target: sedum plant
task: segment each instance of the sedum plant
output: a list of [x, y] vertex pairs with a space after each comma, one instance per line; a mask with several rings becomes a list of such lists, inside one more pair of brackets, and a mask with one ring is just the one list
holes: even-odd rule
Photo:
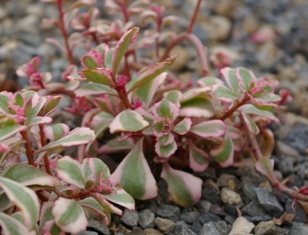
[[[173, 16], [165, 16], [163, 7], [152, 5], [147, 1], [105, 0], [105, 7], [116, 14], [117, 19], [113, 21], [100, 19], [100, 13], [93, 0], [79, 0], [64, 9], [63, 0], [43, 0], [56, 5], [59, 11], [59, 19], [47, 19], [59, 29], [63, 36], [63, 43], [49, 38], [68, 58], [68, 65], [62, 76], [63, 82], [54, 84], [50, 73], [39, 72], [40, 58], [36, 57], [18, 69], [17, 74], [28, 79], [29, 85], [26, 89], [15, 93], [0, 92], [0, 161], [1, 165], [0, 188], [0, 225], [5, 234], [52, 234], [77, 233], [86, 229], [88, 218], [94, 217], [106, 225], [110, 222], [110, 213], [122, 214], [121, 210], [113, 203], [129, 209], [134, 209], [134, 199], [144, 200], [156, 197], [158, 193], [157, 180], [162, 178], [167, 182], [169, 194], [174, 203], [184, 207], [191, 207], [201, 198], [202, 180], [193, 173], [205, 171], [210, 164], [222, 167], [229, 167], [235, 165], [247, 156], [251, 157], [258, 171], [266, 176], [273, 185], [297, 200], [308, 200], [306, 187], [297, 191], [287, 188], [274, 177], [271, 153], [274, 147], [273, 133], [267, 127], [270, 122], [280, 122], [272, 111], [290, 99], [288, 90], [275, 94], [277, 82], [263, 77], [257, 78], [249, 69], [241, 67], [235, 68], [228, 67], [231, 61], [227, 53], [220, 52], [211, 56], [214, 67], [220, 73], [218, 77], [211, 75], [205, 49], [197, 37], [191, 33], [201, 1], [199, 0], [186, 32], [178, 34], [165, 30], [166, 26], [177, 19]], [[174, 47], [183, 40], [191, 42], [195, 47], [202, 69], [199, 79], [185, 83], [169, 70], [177, 56], [170, 53]], [[71, 131], [68, 125], [61, 123], [53, 123], [52, 113], [63, 96], [71, 101], [70, 106], [64, 109], [82, 119], [79, 127]], [[110, 174], [109, 169], [99, 157], [105, 154], [111, 154], [120, 160], [116, 170]], [[73, 57], [73, 51], [76, 46], [81, 46], [89, 50], [77, 64]], [[64, 148], [77, 145], [78, 150], [74, 157], [62, 153]]]

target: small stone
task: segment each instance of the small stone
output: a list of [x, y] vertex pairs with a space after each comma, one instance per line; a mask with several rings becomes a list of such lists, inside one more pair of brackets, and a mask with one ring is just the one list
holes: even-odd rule
[[209, 179], [205, 181], [202, 191], [202, 198], [214, 204], [218, 204], [220, 205], [222, 204], [220, 196], [220, 191], [217, 185], [210, 179]]
[[138, 220], [139, 218], [138, 213], [137, 211], [125, 209], [122, 218], [121, 216], [121, 221], [126, 225], [132, 227], [137, 226]]
[[256, 188], [255, 192], [256, 192], [257, 197], [260, 204], [266, 212], [273, 216], [277, 218], [281, 216], [284, 210], [283, 209], [276, 196], [272, 193], [265, 190], [261, 188]]
[[241, 212], [246, 215], [253, 216], [263, 216], [267, 214], [260, 204], [257, 200], [254, 200], [252, 201], [247, 205], [241, 209]]
[[302, 123], [300, 123], [291, 129], [287, 136], [283, 141], [290, 146], [298, 151], [301, 155], [305, 156], [306, 154], [306, 149], [308, 145], [308, 138], [307, 140], [308, 132], [308, 126]]
[[203, 225], [201, 231], [200, 230], [200, 235], [220, 235], [220, 234], [215, 225], [213, 222], [209, 222], [204, 224]]
[[[295, 216], [292, 221], [295, 222], [306, 223], [306, 219], [307, 220], [304, 208], [298, 203], [296, 203], [295, 206]], [[294, 203], [293, 199], [288, 198], [286, 203], [285, 208], [287, 214], [294, 214], [293, 207], [293, 203]]]
[[217, 181], [217, 186], [220, 187], [228, 187], [232, 190], [234, 191], [235, 189], [236, 184], [237, 186], [236, 177], [234, 175], [226, 174], [222, 174]]
[[243, 217], [238, 217], [234, 223], [230, 232], [229, 235], [235, 235], [246, 234], [250, 234], [251, 230], [255, 227], [255, 225], [247, 220]]
[[197, 221], [200, 215], [200, 213], [198, 212], [191, 211], [193, 212], [186, 212], [182, 213], [181, 218], [184, 222], [188, 224], [192, 224], [195, 221]]
[[[266, 234], [267, 235], [290, 235], [289, 230], [290, 229], [286, 229], [276, 226], [275, 227], [269, 230]], [[297, 234], [299, 235], [299, 233]]]
[[140, 228], [138, 227], [134, 227], [136, 228], [132, 228], [134, 229], [126, 235], [146, 235], [144, 231]]
[[281, 141], [277, 141], [275, 144], [275, 152], [277, 155], [279, 157], [284, 159], [285, 157], [289, 157], [293, 158], [294, 161], [297, 161], [299, 159], [299, 155], [298, 151], [285, 143]]
[[178, 221], [177, 220], [176, 225], [174, 232], [177, 235], [195, 235], [197, 234], [192, 231], [192, 230], [188, 228], [187, 224], [183, 221]]
[[162, 205], [157, 209], [156, 214], [161, 217], [171, 219], [172, 221], [176, 221], [179, 220], [180, 216], [180, 210], [178, 206], [170, 205]]
[[196, 205], [197, 210], [201, 213], [207, 213], [211, 210], [209, 209], [214, 205], [210, 202], [205, 200], [200, 200]]
[[164, 234], [160, 232], [160, 231], [153, 228], [148, 228], [144, 230], [145, 234], [148, 235], [162, 235]]
[[283, 159], [280, 163], [278, 167], [279, 167], [279, 169], [284, 176], [288, 176], [289, 174], [293, 173], [293, 163], [294, 161], [292, 157], [287, 157]]
[[292, 225], [292, 227], [291, 227], [289, 235], [298, 235], [302, 234], [300, 235], [308, 234], [308, 225], [296, 222], [295, 221]]
[[116, 234], [123, 233], [121, 234], [126, 234], [132, 231], [121, 224], [119, 224], [118, 228], [117, 226], [117, 231], [118, 233]]
[[216, 222], [220, 220], [221, 220], [220, 217], [215, 215], [211, 213], [202, 213], [204, 214], [200, 214], [199, 219], [199, 221], [203, 224], [209, 222]]
[[149, 228], [153, 228], [154, 226], [154, 221], [155, 215], [152, 211], [148, 209], [145, 209], [139, 212], [139, 218], [138, 222], [140, 226], [144, 229]]
[[110, 235], [110, 231], [109, 228], [98, 221], [93, 219], [90, 219], [88, 225], [88, 227], [95, 229], [95, 230], [100, 232], [102, 234], [106, 235]]
[[229, 215], [227, 215], [224, 219], [229, 225], [233, 225], [235, 221], [234, 217], [233, 217]]
[[258, 223], [264, 221], [268, 221], [272, 219], [272, 216], [268, 215], [263, 215], [265, 216], [244, 216], [247, 220], [253, 223]]
[[231, 28], [231, 23], [229, 19], [225, 17], [221, 16], [212, 16], [207, 23], [203, 25], [204, 27], [205, 32], [208, 34], [210, 39], [213, 40], [225, 40], [228, 36], [230, 32]]
[[217, 205], [213, 205], [210, 210], [210, 213], [220, 216], [226, 216], [226, 213], [223, 208]]
[[233, 204], [231, 205], [239, 204], [241, 202], [241, 198], [239, 194], [226, 187], [224, 188], [222, 188], [221, 193], [221, 198], [224, 203]]
[[252, 200], [256, 199], [256, 195], [255, 192], [254, 192], [257, 187], [256, 188], [256, 184], [255, 184], [249, 180], [245, 178], [243, 178], [242, 181], [243, 183], [242, 190], [246, 197], [247, 197], [251, 200]]
[[190, 227], [191, 230], [197, 234], [199, 234], [199, 233], [201, 230], [202, 226], [200, 222], [199, 221], [195, 221], [195, 223], [194, 221]]
[[221, 221], [214, 222], [214, 224], [217, 229], [221, 235], [227, 235], [228, 233], [228, 227], [227, 223], [223, 220], [219, 220]]
[[254, 228], [255, 234], [256, 235], [261, 235], [265, 234], [270, 230], [275, 228], [275, 224], [273, 220], [270, 221], [257, 223], [259, 224]]
[[173, 232], [176, 226], [176, 224], [172, 221], [171, 220], [159, 217], [157, 217], [154, 219], [154, 223], [159, 230], [164, 233], [169, 233]]
[[98, 233], [93, 231], [84, 231], [77, 234], [78, 235], [98, 235]]

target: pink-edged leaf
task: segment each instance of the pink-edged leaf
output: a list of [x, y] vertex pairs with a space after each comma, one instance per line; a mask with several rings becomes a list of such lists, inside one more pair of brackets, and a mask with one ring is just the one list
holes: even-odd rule
[[161, 176], [168, 184], [168, 191], [173, 201], [177, 204], [183, 207], [190, 207], [197, 203], [201, 197], [202, 191], [202, 180], [188, 173], [176, 170], [170, 167], [168, 163], [164, 163], [162, 171]]
[[162, 23], [161, 27], [163, 28], [164, 27], [168, 24], [172, 23], [178, 20], [178, 17], [176, 16], [169, 15], [171, 16], [167, 16], [162, 19]]
[[163, 73], [159, 75], [145, 84], [142, 85], [142, 86], [135, 89], [132, 94], [134, 100], [138, 98], [141, 102], [144, 102], [147, 108], [148, 108], [159, 86], [161, 86], [164, 82], [167, 76], [167, 73]]
[[141, 87], [149, 82], [164, 72], [169, 69], [175, 60], [176, 58], [176, 56], [173, 56], [169, 57], [163, 61], [159, 62], [153, 67], [148, 69], [143, 73], [134, 81], [132, 86], [129, 88], [127, 92], [129, 93], [137, 88]]
[[270, 157], [274, 149], [275, 143], [274, 135], [272, 131], [269, 129], [265, 128], [261, 130], [261, 139], [259, 142], [260, 149], [263, 157]]
[[103, 212], [105, 211], [103, 207], [99, 204], [95, 198], [91, 197], [88, 197], [79, 201], [78, 202], [81, 206], [87, 208], [91, 209], [95, 211], [99, 214], [105, 219], [102, 220], [106, 223], [103, 225], [108, 225], [109, 221], [108, 216]]
[[173, 134], [166, 134], [168, 135], [164, 135], [158, 138], [157, 137], [157, 141], [160, 145], [165, 146], [170, 144], [175, 141]]
[[60, 185], [60, 181], [58, 179], [31, 165], [19, 163], [17, 163], [8, 167], [3, 171], [2, 176], [8, 178], [17, 182], [25, 186], [36, 185], [55, 187]]
[[202, 117], [209, 118], [213, 116], [215, 112], [213, 105], [212, 105], [210, 97], [203, 97], [203, 94], [202, 96], [198, 96], [193, 98], [189, 100], [183, 101], [182, 99], [181, 103], [180, 114], [181, 116], [190, 117]]
[[39, 229], [41, 234], [42, 232], [42, 230], [46, 222], [54, 219], [54, 216], [52, 214], [52, 209], [54, 206], [54, 202], [52, 201], [48, 201], [43, 203], [41, 210], [39, 222]]
[[46, 126], [44, 129], [45, 137], [51, 141], [55, 141], [67, 135], [68, 134], [70, 129], [68, 125], [61, 123], [56, 123], [58, 124], [49, 125], [51, 126]]
[[29, 231], [29, 229], [22, 223], [16, 219], [11, 216], [4, 213], [0, 212], [0, 226], [2, 229], [2, 233], [6, 235], [26, 235], [24, 234], [31, 235], [36, 235], [36, 232], [34, 231]]
[[36, 224], [39, 218], [39, 207], [40, 207], [38, 198], [35, 192], [19, 183], [12, 180], [4, 177], [0, 177], [0, 185], [3, 190], [12, 203], [16, 205], [19, 209], [22, 214], [24, 223], [28, 229], [33, 230], [36, 228]]
[[26, 125], [29, 127], [37, 125], [47, 124], [52, 122], [52, 118], [50, 117], [36, 117], [32, 119], [31, 122], [30, 122]]
[[180, 100], [182, 99], [183, 95], [181, 92], [182, 91], [175, 90], [174, 90], [164, 93], [164, 100], [167, 100], [171, 102], [177, 106], [178, 107], [180, 107]]
[[131, 138], [122, 140], [119, 140], [119, 137], [115, 137], [115, 138], [110, 140], [101, 147], [99, 151], [100, 153], [109, 154], [107, 153], [112, 153], [120, 151], [130, 150], [133, 148], [134, 144], [134, 143]]
[[249, 104], [245, 104], [238, 109], [239, 111], [247, 114], [251, 114], [261, 116], [269, 119], [277, 123], [279, 123], [279, 119], [271, 112], [266, 110], [263, 110], [259, 109], [253, 105]]
[[2, 154], [11, 150], [10, 146], [4, 143], [1, 143], [0, 141], [0, 160], [1, 158], [1, 154]]
[[42, 147], [33, 152], [35, 153], [33, 154], [37, 154], [42, 152], [51, 150], [64, 147], [67, 147], [79, 145], [86, 144], [94, 140], [95, 136], [94, 131], [86, 127], [81, 127], [73, 130], [67, 135], [62, 138], [61, 138]]
[[106, 200], [105, 195], [103, 195], [99, 193], [90, 193], [90, 197], [91, 196], [96, 199], [96, 200], [104, 210], [110, 212], [110, 213], [114, 213], [120, 215], [122, 215], [123, 211], [116, 207], [112, 204]]
[[190, 130], [192, 123], [192, 122], [190, 118], [185, 118], [177, 124], [173, 129], [174, 132], [180, 135], [184, 135]]
[[239, 86], [239, 82], [236, 75], [236, 69], [228, 67], [225, 67], [220, 71], [226, 81], [228, 85], [234, 93], [238, 97], [241, 91]]
[[[81, 58], [81, 63], [84, 68], [92, 70], [90, 69], [93, 69], [98, 68], [103, 66], [103, 56], [97, 48], [93, 48], [95, 49], [91, 49], [86, 55]], [[85, 27], [81, 24], [80, 26], [83, 27]]]
[[245, 143], [244, 140], [242, 132], [238, 128], [231, 126], [227, 126], [227, 130], [232, 140], [235, 152], [236, 151], [240, 151], [243, 147]]
[[43, 116], [44, 116], [52, 112], [56, 107], [61, 100], [61, 96], [47, 96], [47, 99], [45, 104], [40, 114]]
[[157, 196], [157, 187], [156, 182], [153, 176], [146, 160], [143, 153], [143, 138], [141, 138], [135, 145], [129, 154], [124, 158], [115, 171], [110, 177], [111, 182], [115, 184], [118, 183], [120, 184], [122, 188], [136, 199], [140, 199], [144, 200], [152, 198]]
[[[98, 158], [85, 158], [82, 162], [82, 166], [84, 174], [85, 173], [89, 170], [91, 174], [91, 178], [95, 179], [93, 180], [95, 181], [99, 181], [99, 182], [103, 179], [105, 179], [109, 177], [110, 175], [110, 171], [106, 164], [100, 159]], [[90, 176], [86, 177], [89, 178], [89, 177]]]
[[107, 129], [114, 118], [114, 116], [109, 113], [103, 111], [101, 112], [100, 112], [93, 117], [89, 125], [89, 127], [95, 131], [95, 134], [97, 138], [100, 135]]
[[58, 160], [56, 164], [55, 171], [56, 171], [58, 176], [65, 182], [69, 184], [71, 184], [83, 189], [85, 188], [85, 181], [83, 172], [80, 163], [76, 160], [68, 156], [64, 156], [64, 157]]
[[138, 34], [139, 30], [139, 28], [135, 27], [125, 33], [118, 42], [113, 53], [112, 60], [112, 73], [115, 75], [117, 72], [118, 67], [129, 46], [131, 44], [134, 42]]
[[[170, 144], [164, 145], [160, 144], [160, 143], [158, 140], [155, 145], [155, 151], [158, 155], [159, 157], [166, 158], [170, 157], [173, 153], [174, 154], [177, 149], [177, 143], [174, 141], [173, 140]], [[164, 138], [162, 137], [161, 137], [159, 138]]]
[[125, 191], [124, 189], [118, 188], [116, 193], [114, 194], [104, 195], [105, 198], [109, 201], [113, 203], [115, 203], [124, 207], [130, 210], [135, 210], [135, 202], [132, 196]]
[[198, 86], [201, 87], [209, 87], [217, 84], [218, 85], [223, 85], [223, 83], [220, 79], [213, 77], [203, 77], [197, 80], [197, 82]]
[[88, 224], [88, 221], [81, 205], [79, 205], [77, 201], [72, 199], [68, 199], [60, 197], [60, 198], [56, 200], [53, 208], [52, 209], [52, 215], [53, 213], [55, 219], [55, 223], [64, 231], [70, 233], [74, 233], [72, 234], [78, 233], [82, 231], [85, 231]]
[[228, 88], [224, 86], [218, 85], [214, 85], [212, 88], [212, 93], [216, 98], [227, 102], [231, 102], [238, 99], [238, 98], [235, 93]]
[[89, 82], [88, 84], [83, 85], [74, 92], [78, 98], [79, 97], [90, 95], [107, 94], [115, 96], [117, 96], [117, 94], [116, 90], [113, 89], [106, 85]]
[[1, 128], [0, 135], [0, 141], [1, 141], [11, 136], [12, 136], [18, 132], [25, 130], [27, 127], [22, 125], [16, 124], [12, 124], [14, 125], [10, 125], [2, 126], [0, 128]]
[[276, 107], [277, 106], [276, 102], [279, 102], [281, 99], [281, 97], [275, 94], [271, 94], [271, 95], [267, 97], [262, 97], [250, 99], [252, 100], [250, 101], [258, 106], [272, 107]]
[[148, 128], [149, 124], [138, 112], [128, 109], [126, 109], [117, 115], [114, 119], [109, 126], [110, 130], [110, 133], [123, 132], [138, 132], [144, 130], [147, 126]]
[[51, 220], [50, 220], [46, 222], [45, 223], [42, 229], [42, 233], [44, 234], [57, 235], [63, 235], [67, 234], [58, 226], [56, 225], [58, 224], [56, 224], [54, 219], [53, 219]]
[[216, 138], [221, 136], [225, 134], [226, 132], [226, 126], [223, 121], [219, 120], [213, 120], [209, 121], [205, 121], [192, 126], [189, 131], [195, 134], [204, 138]]
[[207, 169], [207, 168], [209, 164], [208, 154], [206, 153], [201, 149], [195, 146], [191, 140], [189, 143], [189, 160], [190, 168], [195, 172], [202, 172]]
[[245, 68], [241, 67], [238, 67], [236, 70], [236, 76], [237, 76], [240, 88], [245, 92], [248, 92], [250, 88], [251, 83], [256, 79], [255, 75], [249, 70]]
[[152, 129], [153, 135], [157, 136], [155, 137], [160, 137], [169, 133], [172, 131], [172, 123], [170, 119], [170, 118], [159, 117], [154, 120], [152, 124]]
[[87, 70], [82, 70], [81, 73], [85, 76], [87, 80], [96, 83], [106, 85], [112, 87], [114, 87], [115, 86], [112, 80], [111, 73], [112, 72], [108, 69], [102, 67], [102, 68], [91, 69]]
[[178, 117], [179, 113], [179, 108], [174, 104], [169, 101], [165, 100], [163, 100], [155, 104], [154, 105], [152, 111], [154, 115], [154, 116], [158, 117], [169, 118], [170, 121], [173, 121]]
[[233, 164], [234, 149], [232, 140], [227, 132], [225, 135], [223, 142], [221, 144], [214, 148], [210, 150], [211, 155], [215, 161], [219, 163], [222, 167], [227, 167]]
[[273, 178], [274, 160], [267, 157], [261, 157], [257, 162], [255, 166], [258, 171], [262, 174], [268, 177], [269, 178]]
[[248, 115], [242, 112], [241, 114], [246, 126], [247, 126], [250, 133], [254, 135], [257, 135], [259, 132], [260, 131], [257, 125], [252, 118]]
[[[31, 102], [27, 106], [25, 111], [25, 115], [27, 118], [24, 124], [27, 126], [34, 125], [33, 123], [35, 118], [39, 118], [37, 116], [40, 111], [44, 106], [47, 100], [47, 98], [45, 97], [40, 97], [36, 92], [30, 91], [25, 91], [24, 94], [26, 98], [30, 99], [31, 96]], [[52, 120], [49, 116], [48, 118], [50, 119]]]

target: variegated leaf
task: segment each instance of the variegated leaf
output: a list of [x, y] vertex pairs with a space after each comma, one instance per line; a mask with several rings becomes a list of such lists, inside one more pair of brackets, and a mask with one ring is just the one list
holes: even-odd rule
[[11, 136], [12, 136], [18, 132], [25, 130], [27, 127], [22, 125], [16, 124], [12, 124], [14, 125], [10, 125], [2, 126], [0, 128], [1, 128], [0, 135], [0, 141], [1, 141]]
[[123, 132], [136, 132], [144, 130], [145, 128], [149, 126], [149, 123], [146, 121], [144, 119], [138, 112], [128, 109], [126, 109], [117, 115], [114, 120], [113, 120], [109, 126], [110, 130], [110, 133]]
[[164, 100], [167, 100], [171, 102], [176, 105], [178, 106], [176, 107], [180, 107], [180, 100], [182, 99], [183, 95], [180, 91], [176, 90], [174, 90], [164, 93]]
[[212, 93], [215, 97], [219, 99], [227, 102], [231, 102], [238, 99], [238, 98], [235, 93], [228, 88], [224, 86], [218, 85], [214, 85], [212, 88]]
[[55, 141], [67, 135], [68, 134], [70, 129], [68, 125], [61, 123], [57, 123], [44, 127], [44, 129], [45, 137], [51, 141]]
[[99, 150], [100, 153], [102, 153], [106, 154], [121, 151], [125, 151], [130, 150], [133, 148], [134, 144], [131, 138], [122, 140], [119, 140], [119, 137], [115, 137], [115, 138], [110, 140], [102, 146]]
[[198, 148], [194, 145], [192, 141], [190, 141], [189, 144], [189, 164], [191, 169], [195, 172], [203, 172], [208, 167], [209, 163], [208, 154], [203, 151], [202, 149]]
[[124, 189], [118, 188], [116, 193], [114, 194], [104, 195], [105, 198], [109, 201], [113, 203], [115, 203], [124, 207], [130, 210], [134, 210], [135, 208], [135, 202], [132, 196], [125, 191]]
[[234, 150], [233, 143], [228, 132], [225, 135], [223, 142], [218, 146], [215, 148], [211, 149], [211, 155], [215, 161], [216, 161], [223, 167], [227, 167], [233, 164], [233, 160]]
[[216, 138], [221, 136], [225, 134], [226, 132], [226, 126], [223, 121], [219, 120], [212, 120], [210, 121], [205, 121], [197, 124], [191, 127], [190, 132], [194, 133], [195, 134], [204, 138]]
[[113, 213], [120, 215], [122, 215], [122, 210], [116, 207], [112, 204], [106, 200], [105, 195], [103, 195], [99, 193], [90, 193], [90, 197], [91, 195], [100, 205], [104, 210], [108, 212]]
[[271, 179], [275, 178], [274, 177], [273, 173], [274, 165], [274, 160], [267, 157], [262, 157], [260, 158], [259, 158], [255, 166], [258, 171], [262, 174], [266, 176]]
[[154, 105], [152, 111], [155, 116], [158, 117], [169, 118], [170, 121], [174, 121], [177, 116], [178, 118], [179, 112], [179, 108], [174, 104], [169, 101], [165, 100], [163, 100], [155, 104]]
[[254, 135], [257, 135], [259, 132], [260, 131], [257, 125], [254, 121], [248, 114], [242, 113], [241, 114], [243, 119], [250, 133]]
[[[159, 157], [166, 158], [170, 157], [173, 153], [174, 154], [177, 149], [177, 143], [174, 141], [173, 141], [169, 144], [165, 145], [161, 144], [158, 140], [155, 145], [155, 152], [157, 153]], [[161, 136], [160, 138], [162, 138]]]
[[102, 67], [103, 68], [91, 69], [87, 70], [83, 70], [81, 71], [82, 73], [87, 79], [89, 81], [100, 84], [105, 85], [112, 87], [116, 86], [115, 85], [112, 80], [111, 73], [111, 71], [107, 69]]
[[54, 216], [56, 224], [60, 227], [63, 231], [75, 234], [85, 230], [88, 224], [88, 221], [86, 217], [83, 209], [81, 205], [79, 205], [77, 201], [72, 199], [68, 199], [60, 197], [59, 199], [55, 201], [54, 207], [52, 209], [52, 213]]
[[79, 97], [90, 95], [106, 94], [110, 95], [117, 96], [117, 92], [109, 86], [90, 82], [84, 85], [83, 85], [74, 92], [78, 98]]
[[167, 182], [168, 186], [168, 191], [173, 201], [177, 204], [183, 207], [188, 207], [192, 206], [200, 200], [202, 192], [202, 180], [188, 173], [176, 170], [170, 167], [168, 163], [164, 163], [162, 172], [161, 177]]
[[248, 92], [250, 88], [252, 81], [256, 80], [256, 78], [254, 74], [249, 70], [245, 68], [241, 67], [238, 67], [236, 70], [236, 76], [237, 76], [240, 88], [245, 92]]
[[4, 213], [0, 212], [0, 226], [2, 229], [2, 233], [6, 235], [36, 235], [36, 232], [34, 231], [29, 231], [29, 229], [23, 224], [16, 219]]
[[157, 196], [157, 187], [156, 182], [153, 176], [146, 160], [143, 153], [143, 139], [140, 139], [135, 145], [129, 154], [124, 158], [115, 171], [110, 177], [111, 182], [114, 184], [119, 183], [123, 189], [131, 195], [136, 199], [141, 199], [143, 200], [152, 198]]
[[39, 203], [38, 198], [34, 191], [24, 186], [23, 185], [12, 180], [4, 177], [0, 177], [0, 185], [12, 203], [13, 203], [18, 207], [22, 214], [23, 218], [23, 220], [28, 229], [33, 230], [35, 229], [39, 216]]
[[190, 130], [192, 123], [191, 119], [189, 118], [184, 118], [183, 120], [176, 125], [173, 129], [174, 132], [180, 135], [184, 135]]
[[231, 89], [236, 95], [238, 98], [241, 91], [239, 86], [239, 82], [236, 75], [236, 69], [227, 67], [225, 67], [220, 71], [226, 81], [228, 85]]
[[186, 101], [181, 101], [180, 115], [186, 117], [200, 117], [209, 118], [213, 116], [215, 112], [214, 108], [209, 98], [202, 97], [200, 96], [201, 97], [196, 97]]
[[107, 129], [114, 118], [114, 116], [109, 113], [103, 111], [101, 112], [100, 112], [93, 117], [89, 125], [91, 129], [93, 129], [95, 132], [96, 137], [97, 137], [101, 134]]
[[105, 211], [103, 207], [99, 204], [95, 198], [91, 197], [88, 197], [79, 201], [78, 202], [81, 206], [87, 208], [91, 209], [95, 211], [99, 214], [104, 218], [103, 220], [105, 223], [105, 225], [108, 225], [109, 221], [108, 216], [103, 212]]
[[253, 105], [249, 104], [245, 104], [238, 109], [239, 111], [247, 114], [251, 114], [261, 116], [269, 119], [277, 123], [279, 123], [279, 119], [271, 112], [270, 111], [262, 110], [257, 108]]

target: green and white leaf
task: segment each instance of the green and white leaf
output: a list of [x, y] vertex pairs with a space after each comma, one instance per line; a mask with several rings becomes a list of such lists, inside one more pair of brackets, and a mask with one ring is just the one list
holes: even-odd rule
[[72, 199], [68, 199], [60, 197], [59, 199], [55, 201], [55, 205], [52, 209], [52, 215], [53, 213], [55, 219], [55, 223], [64, 231], [66, 232], [75, 234], [81, 232], [81, 231], [85, 231], [88, 224], [88, 221], [81, 205], [76, 201]]
[[209, 164], [208, 154], [206, 153], [201, 149], [195, 146], [192, 141], [189, 141], [189, 164], [191, 169], [195, 172], [202, 172], [207, 169], [207, 168]]
[[109, 221], [108, 217], [105, 213], [105, 211], [103, 207], [99, 204], [95, 198], [91, 197], [86, 197], [88, 198], [83, 199], [77, 202], [83, 207], [85, 207], [93, 210], [100, 214], [104, 219], [104, 221], [107, 223], [104, 225], [108, 225]]
[[177, 149], [177, 143], [174, 141], [173, 141], [169, 144], [165, 145], [161, 144], [158, 140], [155, 145], [155, 151], [158, 155], [159, 156], [163, 158], [167, 158], [174, 154]]
[[0, 129], [1, 127], [0, 136], [0, 141], [1, 141], [12, 136], [18, 132], [25, 130], [28, 127], [18, 124], [12, 124], [14, 125], [9, 125], [1, 126]]
[[115, 90], [109, 86], [101, 84], [93, 83], [94, 82], [89, 82], [85, 84], [80, 86], [74, 93], [75, 93], [77, 97], [79, 97], [91, 95], [106, 94], [116, 96], [118, 95], [116, 91], [117, 90]]
[[117, 115], [114, 120], [113, 120], [109, 126], [110, 130], [110, 133], [123, 132], [136, 132], [144, 130], [145, 128], [149, 126], [149, 124], [138, 112], [128, 109], [126, 109]]
[[226, 126], [223, 121], [219, 120], [212, 120], [210, 121], [205, 121], [197, 124], [191, 127], [190, 132], [191, 132], [201, 137], [206, 138], [216, 138], [221, 136], [225, 134], [226, 132]]
[[36, 193], [32, 190], [26, 187], [21, 184], [10, 179], [4, 177], [0, 177], [0, 185], [3, 190], [12, 203], [16, 205], [19, 209], [23, 216], [24, 223], [29, 230], [34, 230], [39, 217], [39, 209], [40, 205]]
[[242, 106], [238, 109], [241, 112], [248, 114], [252, 114], [264, 117], [269, 119], [277, 123], [279, 123], [279, 119], [276, 117], [275, 116], [272, 112], [265, 110], [258, 109], [258, 108], [251, 104], [246, 104]]
[[99, 84], [106, 85], [111, 87], [115, 86], [112, 80], [111, 73], [112, 72], [107, 69], [103, 68], [100, 68], [96, 69], [81, 70], [82, 73], [87, 79], [88, 80], [94, 83]]
[[109, 154], [107, 153], [112, 153], [120, 151], [127, 151], [132, 149], [134, 145], [134, 143], [131, 138], [128, 138], [123, 140], [119, 140], [119, 137], [116, 137], [110, 140], [106, 143], [100, 148], [100, 153]]
[[180, 115], [186, 117], [200, 117], [209, 118], [213, 116], [215, 112], [215, 110], [211, 102], [210, 98], [206, 98], [202, 96], [198, 96], [200, 97], [196, 97], [189, 100], [181, 101]]
[[180, 100], [182, 99], [183, 95], [180, 91], [176, 90], [174, 90], [164, 93], [164, 100], [167, 100], [171, 102], [176, 105], [178, 106], [176, 107], [180, 107]]
[[167, 182], [168, 186], [168, 191], [173, 201], [177, 204], [183, 207], [190, 207], [197, 203], [201, 197], [202, 191], [202, 180], [188, 173], [171, 168], [168, 163], [164, 163], [162, 172], [161, 177]]
[[44, 127], [44, 129], [45, 137], [51, 141], [55, 141], [67, 135], [68, 134], [70, 129], [68, 125], [61, 123], [57, 123]]
[[273, 174], [274, 164], [274, 160], [267, 157], [262, 157], [260, 158], [259, 158], [255, 166], [258, 171], [262, 174], [266, 176], [271, 179], [273, 179], [275, 178]]
[[169, 101], [165, 100], [161, 100], [160, 102], [154, 104], [152, 111], [155, 116], [158, 117], [169, 118], [171, 122], [172, 121], [173, 121], [178, 117], [179, 113], [179, 109], [176, 105]]
[[241, 92], [239, 85], [239, 82], [236, 75], [236, 69], [228, 67], [226, 67], [221, 70], [221, 73], [225, 79], [228, 85], [238, 98]]
[[247, 114], [242, 112], [241, 114], [246, 126], [247, 126], [250, 133], [254, 135], [260, 134], [259, 133], [260, 131], [257, 125], [251, 117]]
[[219, 163], [222, 167], [227, 167], [233, 164], [233, 161], [234, 149], [232, 140], [227, 132], [222, 143], [216, 147], [212, 149], [211, 150], [211, 155], [215, 161]]
[[235, 93], [225, 86], [219, 85], [214, 85], [212, 88], [212, 93], [215, 97], [219, 99], [227, 102], [231, 102], [238, 99], [238, 98]]
[[100, 112], [93, 117], [89, 125], [94, 131], [97, 138], [100, 135], [107, 129], [114, 118], [114, 116], [107, 112], [103, 111], [101, 112]]
[[192, 122], [190, 118], [185, 118], [177, 124], [173, 129], [174, 132], [180, 135], [184, 135], [190, 130], [192, 123]]
[[136, 199], [144, 200], [156, 197], [157, 195], [157, 187], [156, 182], [153, 176], [146, 160], [143, 153], [143, 139], [140, 139], [135, 145], [131, 151], [122, 161], [114, 172], [110, 177], [111, 183], [115, 184], [119, 183], [124, 190], [131, 195]]
[[116, 194], [103, 195], [109, 201], [113, 203], [115, 203], [124, 207], [130, 210], [135, 210], [135, 202], [132, 196], [125, 191], [124, 189], [118, 188]]
[[22, 223], [16, 219], [4, 213], [0, 212], [0, 226], [2, 229], [2, 233], [6, 235], [36, 235], [36, 233], [35, 231], [31, 231]]
[[250, 86], [252, 81], [256, 80], [256, 79], [254, 75], [251, 71], [247, 69], [242, 67], [238, 67], [236, 70], [236, 75], [238, 79], [239, 85], [243, 91], [248, 92], [250, 90]]

